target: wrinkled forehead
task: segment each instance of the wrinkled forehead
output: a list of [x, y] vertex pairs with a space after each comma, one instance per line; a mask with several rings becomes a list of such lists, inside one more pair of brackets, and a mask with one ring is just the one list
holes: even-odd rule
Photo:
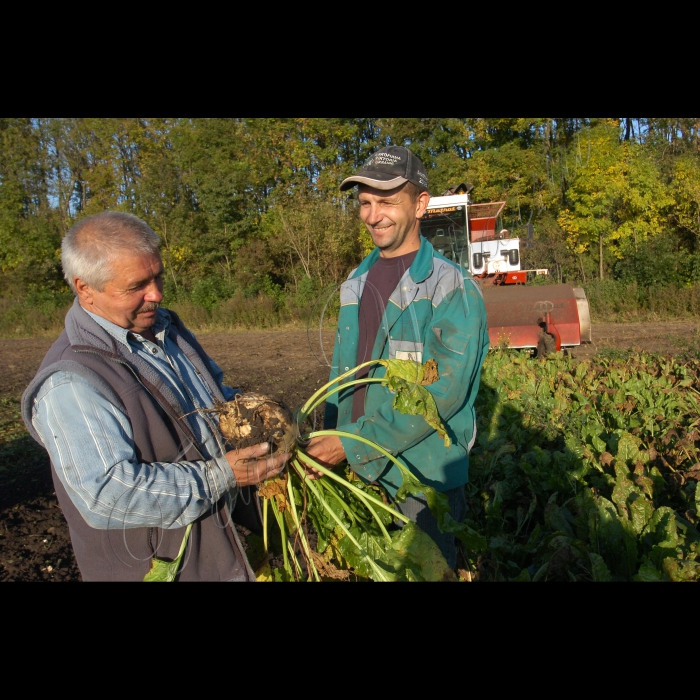
[[159, 251], [152, 253], [122, 249], [118, 249], [111, 252], [109, 259], [109, 267], [111, 274], [111, 280], [122, 279], [148, 278], [162, 274], [164, 267]]

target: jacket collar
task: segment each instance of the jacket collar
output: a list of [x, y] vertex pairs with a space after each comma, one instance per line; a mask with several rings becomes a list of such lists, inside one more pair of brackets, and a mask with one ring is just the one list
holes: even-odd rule
[[117, 339], [98, 323], [94, 319], [80, 304], [77, 296], [65, 319], [65, 329], [71, 346], [81, 346], [86, 345], [91, 346], [98, 350], [118, 355]]
[[[409, 274], [413, 283], [419, 283], [423, 281], [432, 273], [433, 265], [433, 247], [421, 234], [420, 239], [420, 247], [416, 256], [409, 270]], [[354, 279], [366, 274], [375, 263], [380, 255], [379, 249], [375, 248], [362, 262], [355, 271], [351, 278]]]

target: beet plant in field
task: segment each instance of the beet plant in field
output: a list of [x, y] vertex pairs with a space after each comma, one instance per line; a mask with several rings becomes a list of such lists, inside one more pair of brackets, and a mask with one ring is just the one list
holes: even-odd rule
[[632, 353], [581, 361], [559, 356], [543, 361], [526, 358], [513, 351], [490, 352], [484, 367], [477, 405], [478, 435], [471, 457], [468, 497], [470, 525], [485, 537], [484, 547], [470, 556], [475, 577], [481, 580], [673, 581], [700, 580], [700, 534], [697, 529], [700, 506], [700, 363], [694, 359], [682, 361], [660, 356]]

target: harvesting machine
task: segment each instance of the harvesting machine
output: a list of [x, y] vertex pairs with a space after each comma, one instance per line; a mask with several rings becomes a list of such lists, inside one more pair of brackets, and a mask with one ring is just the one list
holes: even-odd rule
[[578, 346], [583, 342], [591, 342], [591, 327], [588, 303], [583, 288], [575, 288], [565, 284], [526, 286], [528, 274], [547, 274], [547, 270], [522, 270], [520, 262], [520, 240], [497, 225], [506, 202], [496, 202], [473, 204], [470, 199], [471, 186], [462, 184], [437, 197], [432, 197], [421, 223], [421, 232], [439, 252], [471, 272], [482, 288], [486, 308], [488, 328], [491, 346], [506, 345], [513, 348], [536, 349], [538, 354]]

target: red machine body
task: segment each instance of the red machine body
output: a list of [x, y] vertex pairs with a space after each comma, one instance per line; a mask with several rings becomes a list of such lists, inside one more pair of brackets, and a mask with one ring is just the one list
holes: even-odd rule
[[555, 338], [558, 351], [563, 346], [575, 346], [581, 344], [581, 325], [577, 297], [572, 287], [563, 284], [559, 285], [512, 287], [500, 287], [486, 286], [482, 287], [487, 314], [490, 342], [493, 347], [504, 344], [514, 348], [537, 348], [542, 330]]

